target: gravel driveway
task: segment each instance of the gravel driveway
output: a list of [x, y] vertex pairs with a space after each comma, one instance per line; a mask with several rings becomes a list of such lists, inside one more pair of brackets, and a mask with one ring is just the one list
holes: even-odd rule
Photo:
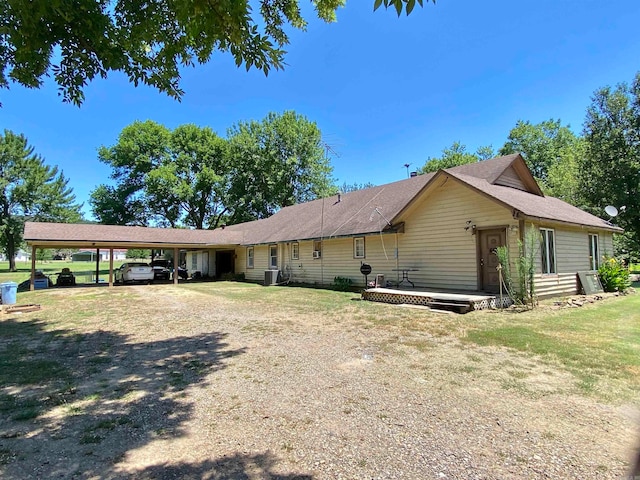
[[[627, 475], [640, 417], [636, 405], [608, 405], [580, 395], [571, 374], [530, 357], [498, 349], [468, 346], [449, 336], [431, 336], [422, 331], [377, 326], [355, 307], [322, 317], [283, 305], [280, 310], [165, 285], [120, 288], [135, 299], [127, 316], [108, 312], [79, 320], [61, 337], [48, 341], [48, 348], [61, 354], [81, 378], [71, 393], [30, 426], [5, 420], [0, 423], [0, 452], [6, 451], [0, 470], [3, 478], [270, 479], [620, 479]], [[415, 310], [410, 313], [426, 322], [446, 322], [449, 317]], [[379, 316], [398, 308], [379, 305]]]

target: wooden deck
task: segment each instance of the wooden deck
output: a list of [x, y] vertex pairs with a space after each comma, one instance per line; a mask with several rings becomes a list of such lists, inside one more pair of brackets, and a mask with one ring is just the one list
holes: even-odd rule
[[[397, 289], [376, 287], [365, 290], [362, 294], [363, 300], [393, 304], [402, 304], [426, 306], [435, 309], [453, 311], [460, 313], [466, 313], [474, 310], [478, 310], [499, 308], [501, 300], [499, 295], [489, 294], [480, 292], [464, 293], [441, 292], [421, 290], [401, 290]], [[513, 302], [507, 295], [503, 295], [502, 302], [502, 307], [510, 306]]]

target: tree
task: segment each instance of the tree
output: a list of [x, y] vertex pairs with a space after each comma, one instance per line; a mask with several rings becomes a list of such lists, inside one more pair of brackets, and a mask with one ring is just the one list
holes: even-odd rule
[[626, 245], [627, 253], [635, 256], [640, 250], [640, 163], [640, 71], [631, 84], [622, 83], [614, 89], [608, 86], [597, 90], [592, 97], [592, 102], [588, 109], [584, 126], [584, 135], [586, 142], [586, 154], [579, 163], [581, 193], [594, 209], [594, 213], [602, 215], [605, 205], [626, 206], [615, 219], [615, 223], [627, 231]]
[[17, 135], [6, 129], [4, 135], [0, 135], [0, 190], [3, 194], [0, 198], [0, 244], [9, 261], [10, 271], [15, 271], [15, 255], [22, 242], [24, 225], [24, 221], [45, 221], [76, 222], [81, 219], [80, 206], [74, 203], [75, 198], [66, 178], [56, 167], [47, 166], [41, 157], [34, 153], [34, 148], [28, 145], [27, 139], [22, 135]]
[[194, 125], [183, 125], [172, 131], [170, 139], [170, 160], [147, 174], [145, 190], [148, 200], [161, 209], [161, 213], [174, 226], [179, 223], [200, 229], [207, 228], [217, 228], [229, 208], [226, 201], [229, 187], [229, 176], [228, 145], [225, 139], [219, 138], [209, 127], [201, 128]]
[[91, 203], [94, 214], [101, 223], [112, 224], [156, 225], [173, 227], [188, 226], [199, 228], [216, 228], [227, 209], [225, 202], [228, 189], [228, 165], [227, 142], [208, 128], [200, 128], [194, 125], [183, 125], [172, 131], [152, 121], [134, 123], [122, 130], [116, 145], [99, 149], [99, 159], [113, 168], [112, 179], [116, 182], [115, 186], [100, 185], [91, 194]]
[[578, 197], [578, 161], [584, 154], [584, 143], [582, 138], [575, 135], [568, 126], [562, 126], [561, 121], [551, 119], [534, 125], [529, 122], [518, 121], [511, 131], [505, 144], [500, 150], [501, 155], [521, 153], [532, 173], [536, 177], [545, 193], [562, 199], [576, 205], [581, 205], [581, 201]]
[[372, 183], [368, 182], [361, 184], [356, 182], [351, 184], [345, 182], [339, 187], [339, 191], [342, 193], [347, 193], [359, 190], [364, 189], [370, 188], [376, 186]]
[[51, 249], [36, 249], [36, 257], [37, 261], [42, 262], [49, 260], [51, 260], [53, 256], [53, 253]]
[[441, 158], [429, 157], [421, 168], [417, 169], [419, 174], [423, 174], [457, 166], [473, 163], [493, 157], [493, 150], [491, 146], [480, 147], [475, 154], [466, 152], [466, 146], [456, 141], [448, 148], [443, 149]]
[[270, 113], [263, 121], [241, 122], [229, 130], [230, 153], [232, 167], [230, 197], [229, 201], [232, 206], [229, 221], [235, 223], [268, 217], [281, 208], [295, 204], [334, 194], [337, 190], [331, 177], [332, 169], [322, 138], [321, 132], [315, 123], [292, 111], [288, 111], [281, 114]]
[[150, 255], [150, 250], [146, 249], [128, 249], [126, 254], [126, 258], [129, 259], [139, 259], [139, 260], [148, 258]]
[[116, 144], [110, 147], [101, 147], [98, 152], [98, 159], [113, 168], [111, 178], [116, 182], [116, 186], [100, 185], [89, 195], [93, 213], [100, 223], [118, 225], [136, 225], [145, 226], [150, 224], [153, 215], [144, 194], [146, 176], [153, 170], [168, 162], [170, 133], [167, 128], [152, 121], [141, 122], [137, 121], [123, 129]]
[[[0, 0], [2, 19], [0, 26], [0, 87], [8, 87], [9, 80], [33, 88], [40, 88], [44, 77], [53, 75], [64, 101], [80, 105], [84, 99], [83, 87], [97, 76], [104, 78], [111, 72], [119, 71], [125, 74], [134, 85], [146, 84], [178, 100], [184, 94], [179, 85], [181, 67], [207, 63], [215, 51], [232, 54], [237, 66], [254, 67], [268, 74], [270, 70], [284, 68], [284, 48], [290, 42], [284, 28], [290, 26], [303, 31], [308, 23], [301, 14], [298, 0], [194, 0], [190, 1], [156, 0], [148, 3], [135, 0], [81, 0], [70, 2], [58, 0]], [[345, 5], [347, 0], [313, 0], [316, 16], [327, 22], [335, 22], [337, 9]], [[394, 7], [399, 15], [405, 10], [408, 14], [415, 8], [416, 0], [375, 0], [373, 9]]]

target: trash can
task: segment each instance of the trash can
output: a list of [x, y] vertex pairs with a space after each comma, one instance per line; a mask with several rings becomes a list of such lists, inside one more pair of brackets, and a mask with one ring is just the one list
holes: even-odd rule
[[16, 303], [16, 299], [17, 289], [18, 284], [14, 282], [6, 282], [0, 284], [0, 291], [3, 305], [12, 305]]

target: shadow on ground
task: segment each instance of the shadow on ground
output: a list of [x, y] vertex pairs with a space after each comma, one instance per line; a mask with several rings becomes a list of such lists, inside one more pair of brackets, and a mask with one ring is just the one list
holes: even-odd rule
[[[188, 399], [187, 389], [207, 388], [212, 374], [225, 368], [226, 360], [243, 353], [245, 349], [230, 349], [222, 333], [217, 332], [159, 341], [135, 342], [127, 336], [105, 331], [82, 333], [61, 329], [53, 330], [45, 321], [37, 319], [27, 321], [10, 318], [0, 320], [0, 478], [119, 478], [117, 465], [129, 451], [140, 448], [155, 440], [185, 436], [185, 423], [193, 416], [194, 406]], [[154, 467], [134, 474], [132, 478], [252, 478], [253, 472], [260, 472], [259, 478], [289, 479], [310, 477], [269, 474], [274, 461], [270, 454], [224, 458], [203, 464]]]
[[313, 476], [296, 474], [278, 474], [273, 472], [277, 459], [269, 453], [254, 455], [246, 455], [238, 454], [214, 460], [193, 464], [163, 465], [150, 467], [141, 471], [133, 472], [132, 477], [142, 480], [169, 480], [173, 479], [190, 480], [249, 480], [253, 479], [270, 480], [312, 480]]

